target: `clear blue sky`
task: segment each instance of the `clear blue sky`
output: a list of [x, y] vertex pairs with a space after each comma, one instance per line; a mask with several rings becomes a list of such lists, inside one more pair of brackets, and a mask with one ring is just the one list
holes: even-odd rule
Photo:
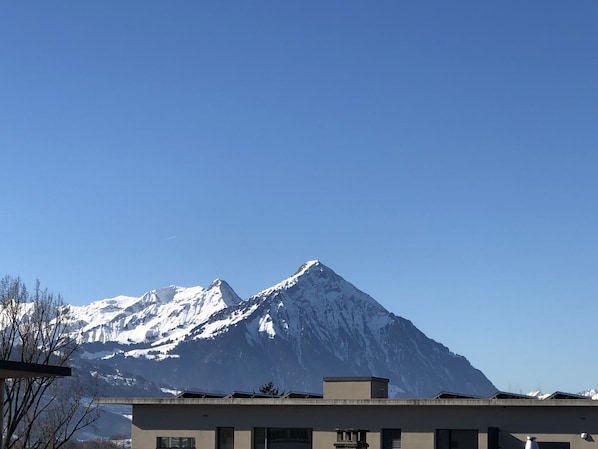
[[597, 332], [598, 298], [598, 2], [594, 1], [286, 1], [141, 1], [2, 2], [0, 6], [0, 273], [19, 276], [32, 285], [36, 279], [74, 305], [123, 294], [136, 295], [170, 284], [207, 287], [215, 277], [225, 279], [245, 298], [291, 275], [305, 260], [318, 259], [384, 305], [480, 368], [500, 389], [526, 392], [534, 389], [575, 391], [598, 386]]

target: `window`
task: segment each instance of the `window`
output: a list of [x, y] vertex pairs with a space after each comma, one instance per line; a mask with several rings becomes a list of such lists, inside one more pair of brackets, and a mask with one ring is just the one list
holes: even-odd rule
[[253, 449], [312, 449], [312, 429], [306, 428], [254, 428], [253, 437]]
[[497, 427], [488, 427], [487, 435], [488, 437], [488, 441], [487, 448], [490, 449], [499, 449], [499, 428]]
[[218, 430], [218, 449], [234, 449], [234, 427], [219, 427]]
[[184, 448], [193, 449], [195, 448], [195, 437], [157, 437], [157, 449], [182, 449]]
[[382, 429], [382, 446], [381, 444], [382, 449], [401, 449], [401, 429]]
[[478, 430], [448, 429], [438, 429], [436, 432], [436, 449], [478, 449]]
[[266, 449], [266, 429], [264, 428], [254, 428], [253, 433], [253, 449]]

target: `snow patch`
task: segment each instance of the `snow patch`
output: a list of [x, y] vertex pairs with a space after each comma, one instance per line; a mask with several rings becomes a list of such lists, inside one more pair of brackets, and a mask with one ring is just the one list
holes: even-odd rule
[[268, 336], [268, 338], [273, 339], [274, 339], [276, 335], [276, 331], [275, 331], [273, 322], [271, 317], [270, 314], [265, 314], [267, 315], [262, 316], [259, 321], [258, 331], [261, 332], [265, 332]]

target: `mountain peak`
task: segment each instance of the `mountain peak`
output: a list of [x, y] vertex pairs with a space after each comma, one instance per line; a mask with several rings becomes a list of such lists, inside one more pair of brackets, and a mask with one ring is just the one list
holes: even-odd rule
[[309, 270], [309, 269], [313, 267], [317, 267], [326, 268], [319, 260], [310, 260], [301, 265], [297, 271], [292, 275], [294, 276], [298, 276]]
[[151, 290], [143, 294], [140, 300], [143, 304], [149, 303], [164, 304], [168, 303], [172, 301], [179, 290], [179, 287], [172, 285], [157, 289]]
[[314, 283], [316, 279], [322, 277], [322, 274], [331, 274], [336, 277], [336, 275], [332, 270], [317, 260], [311, 260], [301, 265], [297, 271], [288, 278], [269, 288], [260, 292], [253, 296], [263, 296], [277, 290], [283, 290], [288, 289], [296, 285], [301, 280], [306, 281], [309, 283]]
[[289, 286], [294, 284], [301, 280], [303, 284], [305, 282], [312, 284], [333, 283], [350, 284], [332, 269], [323, 264], [318, 260], [313, 260], [305, 263], [290, 277], [284, 282], [289, 282]]
[[227, 306], [232, 306], [237, 304], [241, 302], [242, 300], [227, 282], [218, 278], [217, 277], [210, 285], [206, 291], [211, 291], [213, 290], [219, 292], [221, 298]]
[[210, 285], [208, 288], [209, 289], [217, 287], [221, 287], [223, 284], [228, 285], [226, 282], [218, 278], [216, 278]]
[[262, 291], [250, 298], [264, 298], [282, 292], [289, 297], [303, 303], [310, 302], [315, 307], [320, 307], [324, 304], [345, 304], [350, 300], [355, 300], [374, 307], [375, 313], [388, 313], [375, 299], [360, 290], [340, 276], [333, 270], [317, 260], [312, 260], [303, 264], [293, 275], [270, 288]]

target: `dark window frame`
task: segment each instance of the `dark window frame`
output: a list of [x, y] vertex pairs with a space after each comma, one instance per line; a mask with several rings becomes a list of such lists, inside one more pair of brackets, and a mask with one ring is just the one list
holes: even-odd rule
[[[227, 426], [229, 427], [217, 427], [217, 449], [234, 449], [234, 427]], [[224, 432], [230, 432], [230, 435], [223, 435]], [[230, 439], [230, 447], [229, 445], [228, 439]]]
[[[156, 449], [196, 449], [196, 441], [195, 437], [168, 436], [157, 436], [156, 439]], [[175, 440], [179, 440], [177, 444], [173, 444]], [[191, 443], [193, 444], [186, 444]]]
[[[401, 449], [402, 443], [402, 430], [399, 428], [382, 428], [380, 435], [381, 440], [380, 443], [380, 449]], [[399, 444], [397, 445], [394, 443], [398, 440]], [[398, 439], [395, 437], [398, 433]]]
[[271, 445], [284, 444], [284, 442], [291, 442], [307, 444], [313, 449], [313, 428], [309, 427], [254, 427], [252, 430], [252, 449], [270, 449]]
[[[479, 429], [475, 429], [469, 428], [465, 429], [457, 428], [444, 428], [440, 429], [436, 429], [435, 434], [435, 449], [479, 449]], [[458, 441], [453, 438], [453, 432], [471, 432], [475, 434], [475, 447], [471, 448], [455, 447], [455, 445]], [[447, 432], [448, 438], [448, 447], [439, 447], [439, 436], [441, 432]]]

